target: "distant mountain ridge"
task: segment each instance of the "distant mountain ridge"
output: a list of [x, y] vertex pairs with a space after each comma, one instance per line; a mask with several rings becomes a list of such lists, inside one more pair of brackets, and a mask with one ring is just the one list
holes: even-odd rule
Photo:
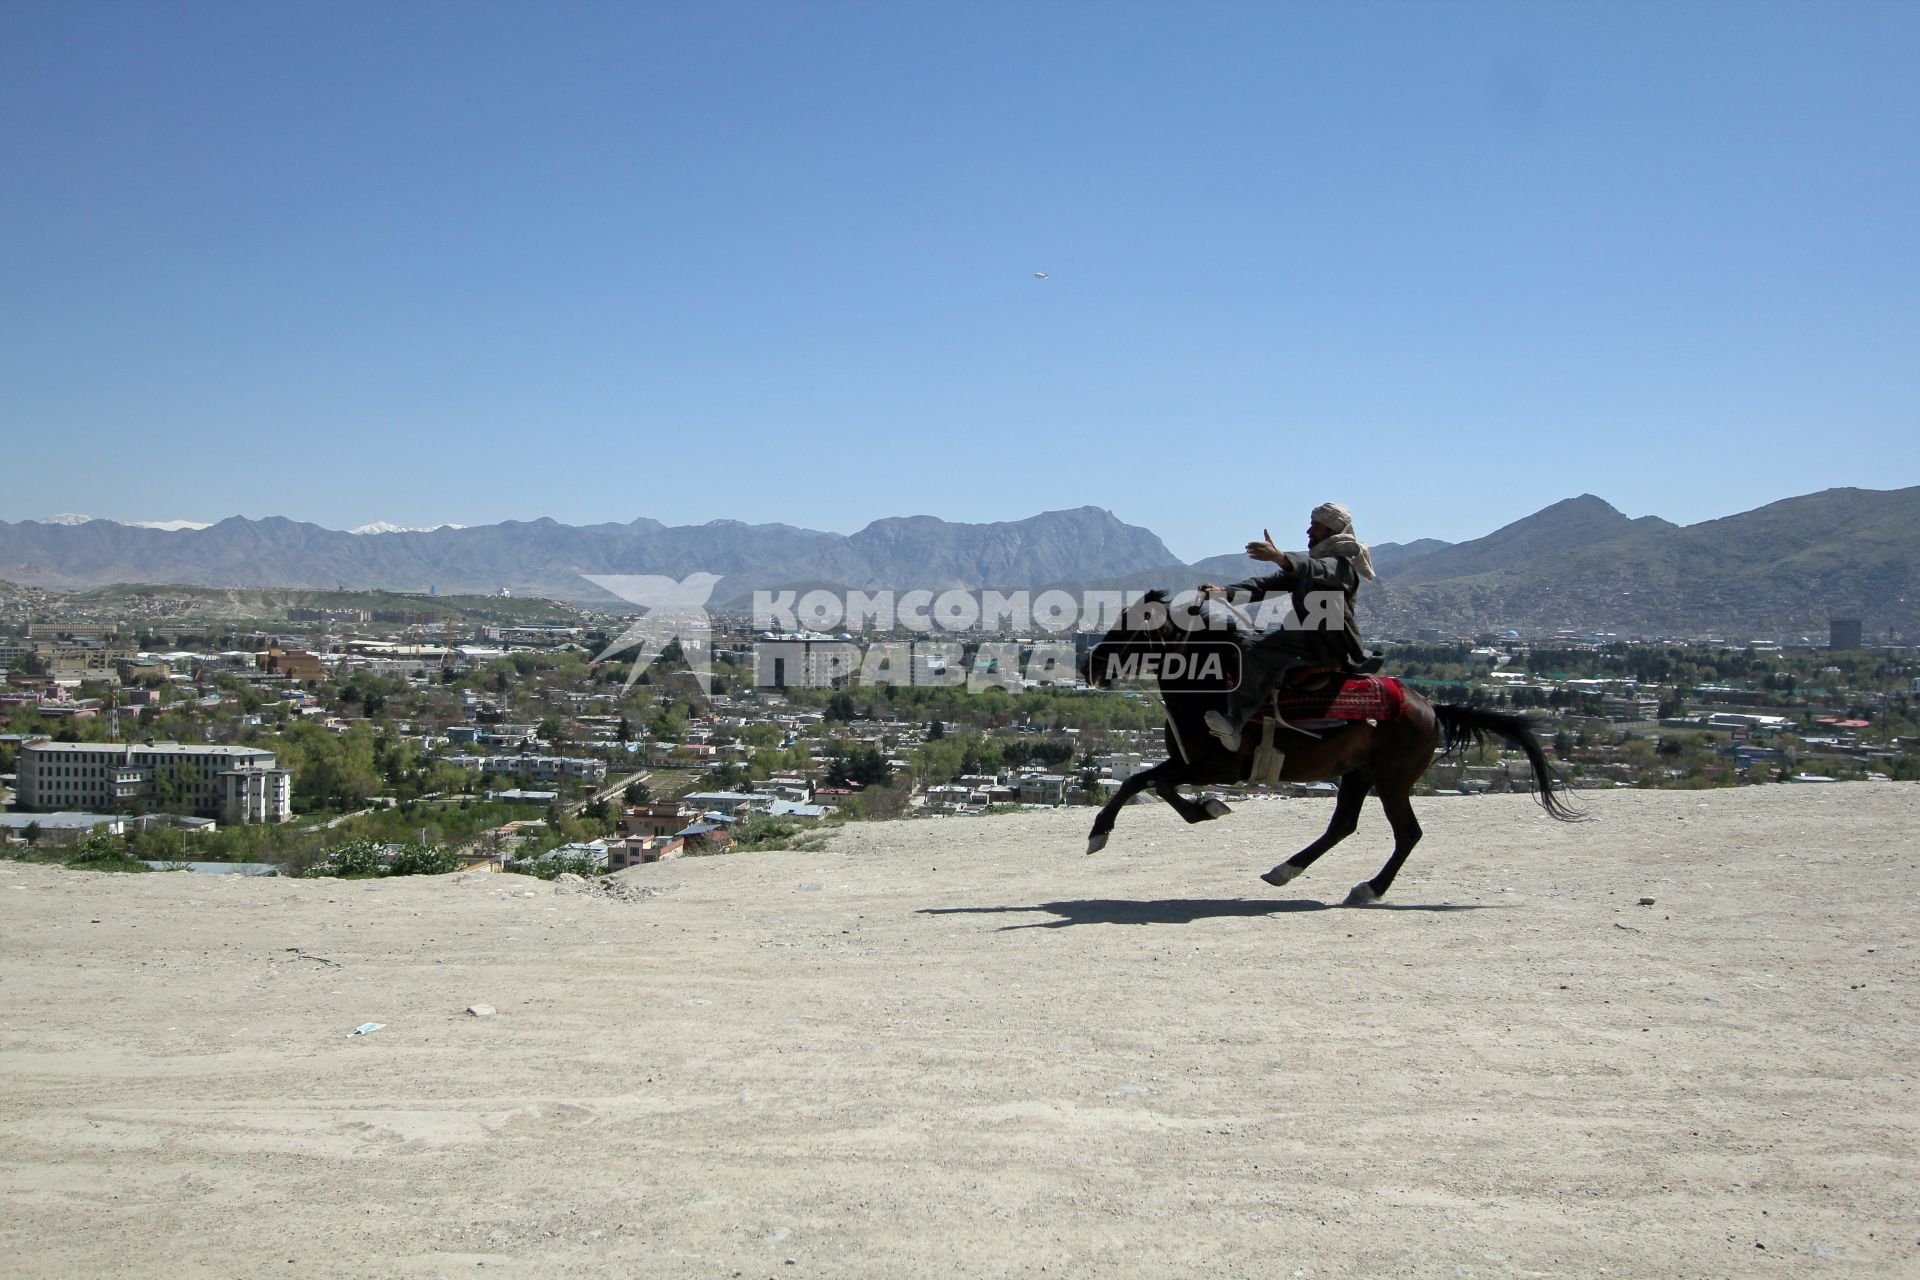
[[1427, 553], [1386, 570], [1368, 606], [1377, 626], [1400, 633], [1425, 626], [1464, 632], [1510, 626], [1526, 632], [1584, 631], [1639, 635], [1810, 638], [1824, 641], [1831, 618], [1859, 618], [1869, 634], [1920, 634], [1920, 487], [1893, 490], [1835, 489], [1783, 500], [1748, 512], [1684, 527], [1653, 517], [1630, 519], [1591, 494], [1567, 500], [1478, 539]]
[[[863, 589], [1177, 587], [1247, 578], [1260, 569], [1237, 548], [1192, 564], [1181, 563], [1154, 534], [1099, 508], [1085, 507], [999, 523], [961, 524], [925, 515], [882, 519], [851, 535], [731, 520], [672, 527], [651, 519], [577, 527], [548, 520], [359, 535], [280, 518], [229, 518], [207, 528], [166, 531], [96, 520], [67, 524], [0, 522], [0, 578], [35, 587], [78, 588], [129, 582], [466, 592], [510, 591], [587, 604], [613, 604], [582, 573], [722, 574], [716, 607], [744, 606], [755, 589], [830, 586]], [[1683, 527], [1657, 517], [1630, 518], [1590, 493], [1559, 501], [1482, 537], [1454, 544], [1429, 539], [1372, 548], [1380, 578], [1362, 591], [1363, 628], [1374, 635], [1465, 634], [1514, 628], [1528, 634], [1615, 632], [1624, 636], [1824, 637], [1830, 617], [1861, 618], [1869, 634], [1920, 635], [1920, 487], [1892, 490], [1835, 489], [1784, 500], [1732, 516]]]
[[1431, 548], [1424, 553], [1388, 561], [1395, 581], [1404, 584], [1440, 581], [1479, 574], [1515, 564], [1571, 552], [1641, 532], [1657, 534], [1679, 528], [1655, 516], [1632, 520], [1598, 497], [1587, 494], [1558, 502], [1479, 539]]
[[1020, 586], [1179, 563], [1157, 536], [1096, 507], [1084, 507], [1005, 522], [962, 524], [921, 516], [878, 520], [850, 536], [772, 524], [717, 520], [698, 526], [669, 527], [654, 519], [574, 527], [547, 518], [480, 526], [353, 533], [277, 517], [229, 517], [203, 529], [163, 531], [103, 520], [74, 523], [0, 522], [0, 579], [41, 587], [82, 588], [121, 582], [151, 582], [206, 586], [351, 587], [404, 591], [514, 592], [588, 603], [612, 603], [584, 574], [722, 574], [730, 596], [796, 581], [824, 581], [861, 589], [888, 587]]

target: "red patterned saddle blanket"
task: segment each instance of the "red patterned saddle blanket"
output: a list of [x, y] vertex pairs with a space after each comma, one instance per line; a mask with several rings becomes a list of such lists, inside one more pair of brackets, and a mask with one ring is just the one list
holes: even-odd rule
[[[1329, 677], [1323, 687], [1314, 688], [1283, 687], [1279, 694], [1279, 710], [1282, 718], [1291, 723], [1318, 720], [1386, 720], [1403, 716], [1406, 710], [1406, 691], [1399, 678], [1371, 676]], [[1256, 719], [1266, 718], [1274, 704], [1271, 697]]]

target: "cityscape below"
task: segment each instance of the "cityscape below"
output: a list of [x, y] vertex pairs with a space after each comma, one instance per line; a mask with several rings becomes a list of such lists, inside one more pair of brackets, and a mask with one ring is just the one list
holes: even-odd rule
[[[73, 591], [13, 583], [0, 595], [0, 783], [6, 787], [0, 834], [16, 855], [88, 865], [301, 874], [482, 869], [595, 876], [678, 856], [817, 846], [827, 828], [868, 818], [975, 816], [1010, 809], [1097, 805], [1168, 752], [1164, 710], [1150, 683], [1091, 689], [1078, 666], [1097, 634], [1087, 616], [1049, 631], [1027, 612], [973, 620], [964, 634], [912, 629], [891, 614], [796, 627], [794, 611], [831, 592], [761, 589], [786, 610], [776, 631], [736, 596], [713, 606], [698, 645], [660, 645], [639, 664], [618, 649], [636, 609], [518, 595], [126, 584]], [[1700, 788], [1920, 776], [1920, 667], [1904, 617], [1825, 615], [1815, 636], [1807, 601], [1794, 635], [1719, 627], [1675, 635], [1557, 626], [1485, 612], [1464, 630], [1405, 612], [1425, 565], [1450, 552], [1469, 567], [1557, 540], [1559, 557], [1576, 555], [1570, 529], [1592, 526], [1599, 500], [1572, 500], [1471, 545], [1378, 549], [1383, 580], [1362, 592], [1362, 621], [1389, 674], [1432, 699], [1524, 713], [1573, 788]], [[1441, 757], [1421, 791], [1466, 796], [1528, 789], [1531, 777], [1518, 754], [1485, 746]], [[1095, 578], [1080, 600], [1138, 600], [1144, 580], [1244, 572], [1244, 557]], [[1213, 787], [1220, 800], [1320, 794], [1329, 783]], [[1836, 491], [1855, 504], [1911, 499], [1909, 492]], [[984, 593], [1003, 604], [1072, 596], [1051, 592]], [[1861, 569], [1827, 573], [1861, 601]], [[893, 593], [876, 590], [848, 598], [892, 607]]]

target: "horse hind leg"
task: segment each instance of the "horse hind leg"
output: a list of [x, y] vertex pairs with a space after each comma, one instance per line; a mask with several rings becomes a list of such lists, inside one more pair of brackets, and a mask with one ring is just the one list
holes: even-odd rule
[[1334, 813], [1326, 830], [1321, 837], [1263, 875], [1261, 880], [1276, 887], [1283, 886], [1303, 872], [1323, 854], [1353, 833], [1357, 826], [1359, 814], [1371, 785], [1371, 779], [1364, 771], [1346, 774], [1341, 779]]
[[1423, 833], [1410, 802], [1410, 786], [1382, 790], [1381, 805], [1395, 836], [1394, 850], [1386, 863], [1373, 879], [1355, 885], [1346, 899], [1346, 905], [1363, 906], [1378, 903], [1388, 890]]

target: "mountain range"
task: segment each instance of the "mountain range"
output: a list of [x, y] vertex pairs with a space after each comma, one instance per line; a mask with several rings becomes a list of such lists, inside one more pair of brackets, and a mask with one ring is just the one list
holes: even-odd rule
[[[548, 520], [358, 534], [282, 518], [230, 518], [202, 528], [152, 528], [101, 520], [0, 523], [0, 580], [72, 590], [125, 581], [222, 586], [337, 587], [544, 595], [585, 604], [615, 603], [581, 574], [722, 574], [717, 606], [742, 606], [755, 589], [820, 585], [862, 589], [1177, 586], [1246, 578], [1257, 568], [1238, 551], [1183, 565], [1154, 533], [1092, 506], [1005, 522], [965, 525], [922, 515], [879, 520], [851, 535], [728, 520], [672, 527], [651, 519], [575, 527]], [[1466, 633], [1513, 628], [1525, 634], [1604, 631], [1627, 635], [1714, 635], [1729, 639], [1825, 637], [1829, 617], [1860, 617], [1870, 635], [1920, 630], [1920, 487], [1895, 490], [1838, 489], [1792, 498], [1729, 517], [1682, 527], [1656, 517], [1629, 518], [1595, 495], [1572, 497], [1474, 540], [1453, 544], [1431, 539], [1372, 548], [1379, 579], [1362, 592], [1363, 626], [1372, 634]]]
[[819, 582], [861, 589], [906, 586], [1032, 585], [1180, 563], [1156, 535], [1088, 507], [991, 524], [957, 524], [926, 516], [879, 519], [851, 536], [773, 524], [720, 520], [672, 528], [652, 519], [573, 527], [547, 518], [479, 526], [355, 534], [279, 517], [231, 517], [201, 529], [162, 530], [110, 521], [0, 523], [0, 579], [44, 587], [79, 588], [133, 581], [209, 586], [336, 587], [544, 595], [585, 603], [615, 603], [584, 574], [721, 574], [730, 597], [746, 599], [755, 588]]
[[1653, 517], [1631, 519], [1590, 494], [1555, 504], [1482, 538], [1397, 560], [1381, 572], [1381, 589], [1371, 604], [1376, 623], [1390, 633], [1429, 624], [1463, 631], [1509, 626], [1527, 633], [1593, 630], [1629, 635], [1715, 635], [1725, 638], [1826, 638], [1830, 618], [1860, 618], [1868, 634], [1911, 638], [1920, 627], [1920, 487], [1895, 490], [1831, 489], [1684, 527]]

